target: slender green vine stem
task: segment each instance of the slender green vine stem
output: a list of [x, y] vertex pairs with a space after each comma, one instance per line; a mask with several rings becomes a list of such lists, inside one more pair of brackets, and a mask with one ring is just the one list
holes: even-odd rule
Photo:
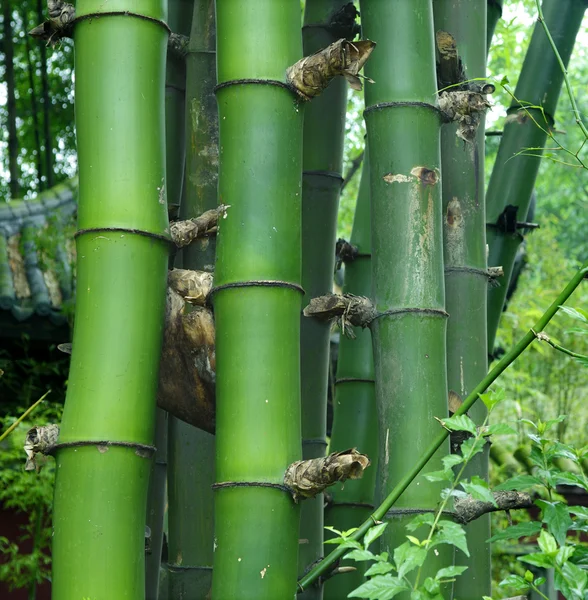
[[565, 354], [575, 358], [588, 361], [588, 356], [576, 353], [558, 344], [552, 340], [546, 334], [538, 333], [537, 332], [536, 337], [541, 341], [543, 341], [550, 345], [553, 348]]
[[566, 88], [572, 107], [576, 122], [580, 128], [586, 139], [588, 139], [588, 130], [582, 120], [581, 116], [568, 76], [567, 71], [559, 52], [547, 25], [545, 22], [541, 5], [540, 0], [535, 0], [538, 12], [538, 20], [541, 24], [545, 32], [562, 72]]
[[31, 406], [8, 428], [5, 432], [0, 435], [0, 443], [30, 414], [31, 414], [36, 407], [48, 396], [51, 391], [49, 390]]
[[[433, 524], [431, 526], [428, 536], [425, 541], [424, 546], [428, 552], [429, 545], [436, 530], [439, 521], [449, 501], [461, 480], [468, 464], [474, 455], [476, 448], [476, 444], [474, 443], [471, 448], [467, 456], [466, 456], [458, 473], [451, 485], [449, 493], [447, 493], [443, 499], [441, 504], [436, 512]], [[478, 429], [478, 433], [476, 437], [476, 443], [482, 438], [489, 419], [490, 413], [488, 413], [485, 418], [482, 424]], [[418, 570], [413, 589], [417, 591], [423, 566], [421, 565]]]
[[[521, 339], [496, 365], [469, 394], [454, 416], [465, 414], [485, 391], [522, 353], [533, 341], [536, 337], [536, 332], [541, 332], [582, 281], [588, 272], [588, 261], [586, 261], [534, 326]], [[370, 528], [381, 521], [389, 510], [396, 502], [428, 462], [449, 435], [449, 431], [443, 429], [432, 442], [426, 451], [408, 473], [404, 476], [376, 510], [359, 527], [349, 538], [356, 541], [361, 540]], [[329, 571], [332, 566], [347, 553], [348, 549], [339, 547], [334, 550], [298, 581], [298, 590], [302, 591], [309, 587], [318, 577]]]

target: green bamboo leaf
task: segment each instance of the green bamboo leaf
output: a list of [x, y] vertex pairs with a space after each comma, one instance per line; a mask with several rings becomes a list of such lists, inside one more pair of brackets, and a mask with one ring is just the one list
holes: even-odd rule
[[588, 312], [582, 309], [578, 309], [570, 307], [564, 306], [560, 306], [560, 310], [574, 319], [584, 323], [588, 325]]
[[518, 557], [518, 560], [535, 566], [546, 568], [550, 568], [554, 567], [555, 563], [555, 556], [550, 556], [544, 553], [536, 553]]
[[451, 417], [443, 420], [443, 425], [448, 429], [452, 431], [466, 431], [472, 433], [472, 435], [476, 435], [476, 425], [470, 418], [465, 415], [460, 415], [458, 416]]
[[372, 542], [376, 539], [381, 536], [387, 526], [386, 522], [377, 525], [369, 529], [364, 538], [364, 547], [367, 549]]
[[376, 556], [368, 550], [362, 549], [353, 550], [345, 555], [346, 558], [357, 561], [357, 562], [371, 560], [376, 560]]
[[365, 577], [372, 577], [375, 575], [382, 575], [386, 574], [394, 570], [394, 566], [387, 562], [375, 562], [365, 573]]
[[372, 578], [350, 593], [347, 598], [362, 598], [370, 600], [390, 600], [400, 593], [409, 589], [406, 584], [397, 577], [393, 577], [390, 575], [379, 575]]
[[499, 403], [505, 399], [505, 390], [502, 388], [500, 388], [495, 391], [492, 390], [488, 392], [478, 395], [483, 402], [489, 411], [490, 411]]
[[440, 544], [449, 544], [454, 546], [461, 550], [468, 556], [470, 555], [467, 545], [465, 532], [461, 525], [448, 520], [440, 520], [438, 523], [438, 530], [433, 536], [429, 547], [433, 547]]
[[432, 482], [449, 481], [453, 481], [455, 474], [450, 470], [438, 470], [440, 471], [435, 471], [424, 474], [424, 476], [427, 480]]
[[586, 595], [588, 580], [588, 573], [576, 565], [572, 562], [566, 562], [561, 569], [562, 573], [566, 580], [573, 598], [576, 598], [580, 600], [584, 600]]
[[[551, 503], [546, 501], [539, 500], [535, 502], [543, 510], [542, 521], [547, 524], [549, 530], [554, 538], [553, 545], [556, 541], [560, 546], [564, 546], [568, 529], [572, 526], [573, 522], [569, 514], [568, 507], [560, 502]], [[539, 545], [544, 552], [553, 551], [557, 549], [557, 547], [551, 550], [544, 549], [541, 545], [541, 535], [539, 541]], [[544, 539], [549, 539], [545, 536], [553, 537], [546, 532], [542, 532]]]
[[583, 519], [588, 519], [588, 507], [580, 506], [572, 506], [568, 508], [569, 513], [575, 514], [578, 518]]
[[451, 578], [459, 575], [463, 573], [469, 567], [465, 566], [453, 566], [441, 569], [437, 573], [435, 577], [436, 580], [440, 580], [446, 578]]
[[478, 476], [472, 476], [470, 482], [465, 481], [461, 483], [462, 488], [475, 499], [490, 503], [494, 506], [497, 506], [495, 499], [490, 490], [487, 482]]
[[450, 454], [443, 457], [442, 460], [445, 470], [448, 470], [461, 463], [466, 459], [460, 454]]
[[527, 581], [523, 578], [517, 575], [511, 574], [500, 582], [499, 585], [502, 587], [508, 587], [513, 589], [518, 592], [522, 592], [528, 589], [529, 585]]
[[422, 526], [427, 525], [431, 526], [434, 522], [435, 516], [431, 513], [421, 513], [415, 517], [406, 525], [406, 529], [413, 532]]
[[499, 423], [488, 426], [484, 435], [516, 435], [518, 432], [514, 428], [509, 425], [505, 423]]
[[538, 544], [541, 550], [545, 553], [549, 554], [557, 552], [558, 547], [555, 539], [553, 535], [546, 531], [542, 530], [539, 536], [538, 540]]
[[541, 523], [534, 521], [522, 523], [509, 527], [503, 531], [496, 534], [487, 541], [492, 542], [501, 540], [514, 539], [536, 535], [541, 529]]
[[435, 579], [431, 577], [427, 577], [424, 582], [424, 587], [428, 594], [432, 595], [436, 595], [440, 593], [440, 582]]
[[518, 490], [518, 491], [526, 489], [535, 485], [543, 485], [543, 482], [539, 478], [529, 475], [520, 475], [512, 478], [493, 488], [497, 491], [510, 490]]
[[571, 558], [575, 550], [575, 546], [570, 545], [566, 545], [559, 548], [556, 557], [556, 564], [561, 566]]
[[405, 542], [394, 550], [394, 560], [398, 573], [398, 577], [402, 578], [402, 577], [416, 568], [420, 567], [424, 562], [428, 553], [424, 548], [420, 548], [408, 542]]

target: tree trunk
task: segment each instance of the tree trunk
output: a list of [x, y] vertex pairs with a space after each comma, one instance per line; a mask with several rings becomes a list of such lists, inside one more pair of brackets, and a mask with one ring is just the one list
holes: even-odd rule
[[[35, 144], [35, 154], [37, 174], [36, 191], [40, 193], [44, 188], [42, 181], [42, 155], [40, 135], [39, 108], [36, 89], [35, 72], [37, 65], [33, 64], [33, 60], [31, 54], [31, 48], [29, 36], [24, 35], [27, 66], [27, 71], [30, 90], [29, 94], [30, 98], [31, 113], [33, 124]], [[28, 31], [29, 27], [28, 13], [25, 8], [21, 13], [25, 30]]]
[[141, 3], [141, 16], [135, 15], [136, 3], [119, 1], [116, 12], [100, 17], [100, 11], [114, 11], [100, 0], [83, 0], [76, 4], [77, 22], [75, 26], [76, 120], [79, 164], [79, 228], [76, 239], [77, 257], [77, 293], [72, 355], [68, 389], [56, 455], [57, 470], [54, 507], [53, 567], [52, 594], [60, 600], [111, 598], [144, 599], [145, 513], [153, 444], [157, 379], [163, 323], [168, 253], [164, 136], [164, 86], [167, 37], [165, 2], [156, 0]]
[[[49, 86], [47, 63], [47, 52], [45, 43], [39, 43], [40, 55], [41, 85], [42, 89], [41, 96], [41, 101], [43, 109], [43, 135], [45, 166], [45, 187], [49, 188], [53, 187], [54, 178], [53, 169], [53, 146], [50, 121], [51, 104]], [[37, 0], [37, 13], [39, 24], [45, 20], [45, 6], [43, 0]]]
[[15, 199], [19, 197], [20, 193], [19, 176], [20, 178], [20, 169], [18, 163], [18, 140], [16, 122], [16, 107], [15, 88], [14, 65], [14, 48], [12, 22], [12, 4], [10, 0], [4, 0], [2, 4], [4, 32], [3, 43], [4, 61], [5, 71], [4, 78], [6, 83], [7, 105], [6, 103], [7, 117], [8, 143], [8, 168], [10, 179], [9, 186], [11, 199]]

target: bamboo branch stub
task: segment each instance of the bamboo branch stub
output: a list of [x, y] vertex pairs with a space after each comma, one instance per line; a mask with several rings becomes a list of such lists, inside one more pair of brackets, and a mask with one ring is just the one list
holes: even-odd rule
[[492, 494], [496, 503], [496, 506], [491, 503], [474, 499], [470, 496], [463, 498], [455, 498], [454, 503], [455, 512], [458, 520], [464, 525], [490, 512], [505, 511], [517, 509], [529, 508], [533, 506], [533, 501], [531, 495], [523, 492], [509, 491], [499, 491]]
[[327, 320], [336, 319], [343, 333], [353, 339], [355, 336], [353, 333], [352, 326], [360, 326], [363, 328], [367, 327], [376, 316], [376, 311], [370, 300], [365, 297], [355, 296], [351, 294], [337, 295], [339, 294], [329, 294], [311, 299], [308, 305], [304, 308], [303, 313], [305, 317], [314, 317], [323, 320]]
[[73, 22], [75, 18], [75, 7], [71, 4], [62, 0], [47, 0], [47, 7], [49, 16], [49, 20], [45, 21], [27, 33], [32, 37], [43, 40], [53, 46], [62, 38], [72, 37]]
[[358, 479], [362, 477], [364, 471], [370, 464], [369, 458], [354, 448], [330, 454], [325, 457], [297, 461], [288, 466], [284, 478], [284, 484], [292, 489], [295, 502], [300, 498], [313, 498], [327, 487], [339, 482], [343, 482], [349, 479]]
[[[342, 38], [316, 53], [303, 58], [287, 69], [286, 74], [287, 81], [303, 100], [309, 100], [319, 95], [329, 84], [335, 76], [344, 76], [350, 84], [351, 88], [358, 91], [362, 89], [359, 73], [376, 45], [376, 43], [368, 40], [363, 40], [352, 42]], [[364, 77], [368, 81], [372, 81]]]
[[196, 239], [216, 234], [219, 219], [225, 216], [229, 206], [220, 204], [217, 208], [207, 211], [198, 217], [184, 221], [179, 221], [175, 222], [170, 225], [170, 233], [172, 240], [179, 249], [186, 246]]
[[36, 462], [36, 454], [41, 454], [46, 455], [57, 442], [59, 431], [59, 426], [54, 424], [49, 424], [44, 426], [37, 426], [30, 429], [27, 433], [25, 440], [24, 449], [27, 457], [24, 469], [28, 471], [33, 470], [39, 471], [41, 465]]
[[174, 269], [168, 272], [168, 285], [172, 290], [178, 294], [187, 302], [196, 306], [205, 306], [207, 297], [211, 290], [213, 285], [213, 275], [205, 271], [198, 271], [182, 269]]
[[187, 56], [189, 48], [189, 37], [181, 34], [175, 33], [170, 33], [168, 40], [168, 50], [169, 50], [178, 57], [183, 59]]
[[359, 253], [358, 248], [343, 238], [339, 238], [336, 243], [335, 253], [336, 257], [335, 266], [335, 272], [341, 269], [342, 263], [353, 262], [357, 257]]

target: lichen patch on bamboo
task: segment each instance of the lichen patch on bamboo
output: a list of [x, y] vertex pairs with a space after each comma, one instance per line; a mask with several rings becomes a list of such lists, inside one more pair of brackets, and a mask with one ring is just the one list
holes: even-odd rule
[[[345, 76], [353, 90], [361, 90], [362, 86], [359, 73], [376, 45], [374, 41], [364, 40], [352, 42], [342, 38], [314, 54], [303, 58], [287, 69], [286, 76], [288, 84], [295, 90], [302, 99], [309, 100], [323, 92], [335, 76]], [[372, 81], [364, 77], [368, 81]]]
[[388, 173], [383, 176], [383, 180], [387, 183], [408, 183], [413, 181], [413, 177], [401, 174]]

